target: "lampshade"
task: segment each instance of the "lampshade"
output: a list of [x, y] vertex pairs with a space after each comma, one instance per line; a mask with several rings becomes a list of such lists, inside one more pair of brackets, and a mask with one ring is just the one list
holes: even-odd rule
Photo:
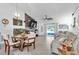
[[17, 12], [15, 12], [14, 16], [16, 17], [20, 17], [20, 14]]
[[20, 16], [20, 13], [18, 11], [18, 5], [17, 2], [15, 8], [16, 6], [16, 12], [14, 13], [14, 17], [17, 18], [21, 17]]

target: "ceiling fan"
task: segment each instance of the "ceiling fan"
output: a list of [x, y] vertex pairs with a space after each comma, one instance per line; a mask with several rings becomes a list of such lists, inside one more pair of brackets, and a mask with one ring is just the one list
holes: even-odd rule
[[49, 17], [46, 15], [44, 15], [44, 20], [53, 20], [53, 18]]

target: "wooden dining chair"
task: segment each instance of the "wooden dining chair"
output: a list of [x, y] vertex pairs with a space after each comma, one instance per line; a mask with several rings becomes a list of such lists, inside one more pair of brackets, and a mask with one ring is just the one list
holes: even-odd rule
[[29, 47], [30, 45], [33, 46], [34, 50], [35, 48], [35, 37], [31, 37], [33, 38], [28, 38], [28, 39], [24, 41], [24, 45], [27, 45], [27, 51], [29, 51]]
[[28, 34], [28, 38], [24, 41], [24, 45], [27, 45], [27, 51], [29, 51], [29, 47], [30, 45], [33, 46], [34, 50], [35, 48], [35, 40], [36, 36], [35, 33], [30, 32], [32, 33]]
[[4, 43], [5, 49], [5, 54], [7, 51], [9, 56], [10, 52], [10, 48], [16, 46], [18, 46], [19, 50], [20, 48], [20, 41], [14, 43], [9, 41], [6, 39], [4, 39]]

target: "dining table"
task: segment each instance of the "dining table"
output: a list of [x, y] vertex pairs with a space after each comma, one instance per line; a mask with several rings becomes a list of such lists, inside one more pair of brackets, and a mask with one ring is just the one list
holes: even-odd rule
[[20, 50], [23, 51], [23, 46], [24, 42], [28, 37], [28, 35], [27, 34], [23, 35], [19, 34], [19, 35], [14, 36], [18, 42], [19, 40], [20, 42]]

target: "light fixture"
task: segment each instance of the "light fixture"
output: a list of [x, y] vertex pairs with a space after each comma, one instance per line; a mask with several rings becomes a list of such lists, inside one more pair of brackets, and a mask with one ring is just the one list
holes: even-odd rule
[[15, 17], [20, 17], [20, 14], [16, 12], [15, 11], [15, 15], [14, 13]]
[[14, 18], [18, 19], [20, 17], [20, 13], [18, 13], [18, 4], [16, 2], [16, 10], [14, 14]]
[[44, 15], [44, 20], [53, 20], [53, 18], [49, 17], [46, 15]]

